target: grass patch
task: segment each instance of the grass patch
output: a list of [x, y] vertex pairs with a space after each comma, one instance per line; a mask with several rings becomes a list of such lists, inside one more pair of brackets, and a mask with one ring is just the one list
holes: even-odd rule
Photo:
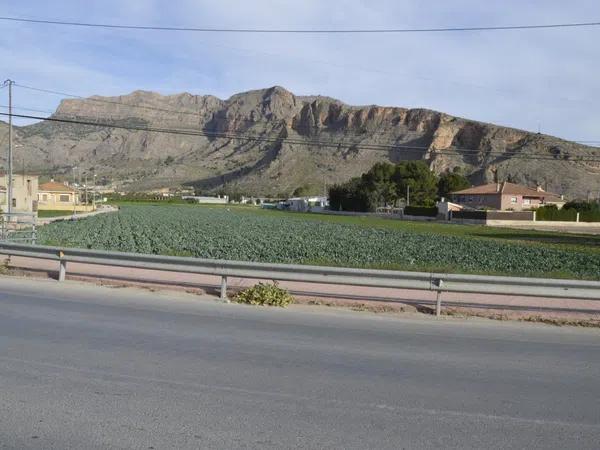
[[38, 210], [38, 218], [48, 218], [64, 216], [72, 216], [73, 212], [72, 211], [58, 210]]

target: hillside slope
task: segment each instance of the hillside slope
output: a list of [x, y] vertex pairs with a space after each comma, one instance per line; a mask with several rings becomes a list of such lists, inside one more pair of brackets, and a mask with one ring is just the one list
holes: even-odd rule
[[[577, 198], [600, 191], [600, 162], [585, 161], [580, 158], [594, 157], [600, 161], [600, 150], [549, 136], [464, 119], [431, 110], [373, 106], [351, 106], [327, 97], [299, 97], [279, 86], [237, 94], [225, 101], [212, 96], [199, 96], [186, 93], [168, 96], [140, 90], [120, 97], [95, 97], [62, 101], [53, 117], [113, 123], [126, 126], [202, 131], [207, 136], [195, 136], [51, 122], [47, 121], [15, 129], [15, 143], [22, 145], [15, 152], [15, 168], [25, 164], [28, 169], [50, 174], [69, 173], [73, 166], [113, 178], [132, 190], [192, 183], [208, 191], [224, 186], [253, 194], [289, 193], [299, 186], [309, 184], [318, 192], [327, 184], [344, 181], [365, 171], [377, 161], [425, 160], [438, 172], [457, 166], [464, 168], [474, 183], [492, 181], [496, 171], [498, 178], [533, 185], [540, 182], [546, 189]], [[239, 140], [221, 135], [242, 134], [260, 139]], [[5, 142], [6, 124], [0, 124], [0, 142]]]

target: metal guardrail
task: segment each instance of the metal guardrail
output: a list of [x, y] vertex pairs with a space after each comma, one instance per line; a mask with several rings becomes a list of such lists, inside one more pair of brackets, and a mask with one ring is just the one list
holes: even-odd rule
[[15, 243], [0, 242], [0, 253], [10, 256], [21, 256], [55, 261], [59, 263], [59, 281], [64, 281], [67, 271], [67, 263], [80, 263], [210, 275], [221, 277], [221, 298], [226, 299], [228, 277], [317, 283], [356, 286], [411, 289], [433, 291], [437, 293], [436, 314], [439, 315], [441, 310], [441, 292], [450, 292], [510, 295], [574, 299], [600, 301], [600, 282], [575, 280], [473, 275], [440, 273], [413, 272], [283, 264], [262, 263], [129, 253], [19, 244]]

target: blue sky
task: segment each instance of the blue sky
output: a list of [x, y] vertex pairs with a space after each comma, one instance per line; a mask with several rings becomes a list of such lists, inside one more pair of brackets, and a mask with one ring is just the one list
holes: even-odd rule
[[[538, 131], [570, 139], [600, 141], [600, 28], [531, 31], [362, 35], [256, 35], [159, 32], [91, 29], [0, 22], [0, 77], [33, 86], [83, 95], [123, 95], [139, 88], [169, 94], [186, 91], [196, 94], [211, 94], [223, 98], [244, 90], [280, 85], [297, 94], [319, 94], [334, 97], [351, 104], [373, 104], [430, 108], [469, 118]], [[596, 0], [467, 1], [319, 0], [206, 1], [198, 0], [144, 1], [140, 0], [66, 1], [0, 1], [0, 16], [6, 16], [141, 25], [176, 26], [304, 28], [367, 28], [464, 26], [591, 21], [600, 21], [600, 3]], [[15, 106], [53, 111], [61, 97], [15, 89]], [[6, 105], [6, 89], [0, 91], [0, 104]]]

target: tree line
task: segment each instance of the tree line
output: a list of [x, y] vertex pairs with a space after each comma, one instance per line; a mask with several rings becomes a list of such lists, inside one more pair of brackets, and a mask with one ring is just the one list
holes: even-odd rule
[[404, 161], [396, 164], [385, 162], [377, 163], [367, 172], [344, 183], [331, 186], [329, 190], [329, 200], [331, 209], [338, 211], [374, 211], [381, 206], [395, 206], [401, 199], [406, 203], [409, 196], [411, 205], [426, 206], [433, 206], [438, 198], [445, 197], [451, 192], [467, 188], [472, 186], [465, 176], [461, 174], [459, 167], [438, 176], [430, 170], [428, 164], [423, 161]]

